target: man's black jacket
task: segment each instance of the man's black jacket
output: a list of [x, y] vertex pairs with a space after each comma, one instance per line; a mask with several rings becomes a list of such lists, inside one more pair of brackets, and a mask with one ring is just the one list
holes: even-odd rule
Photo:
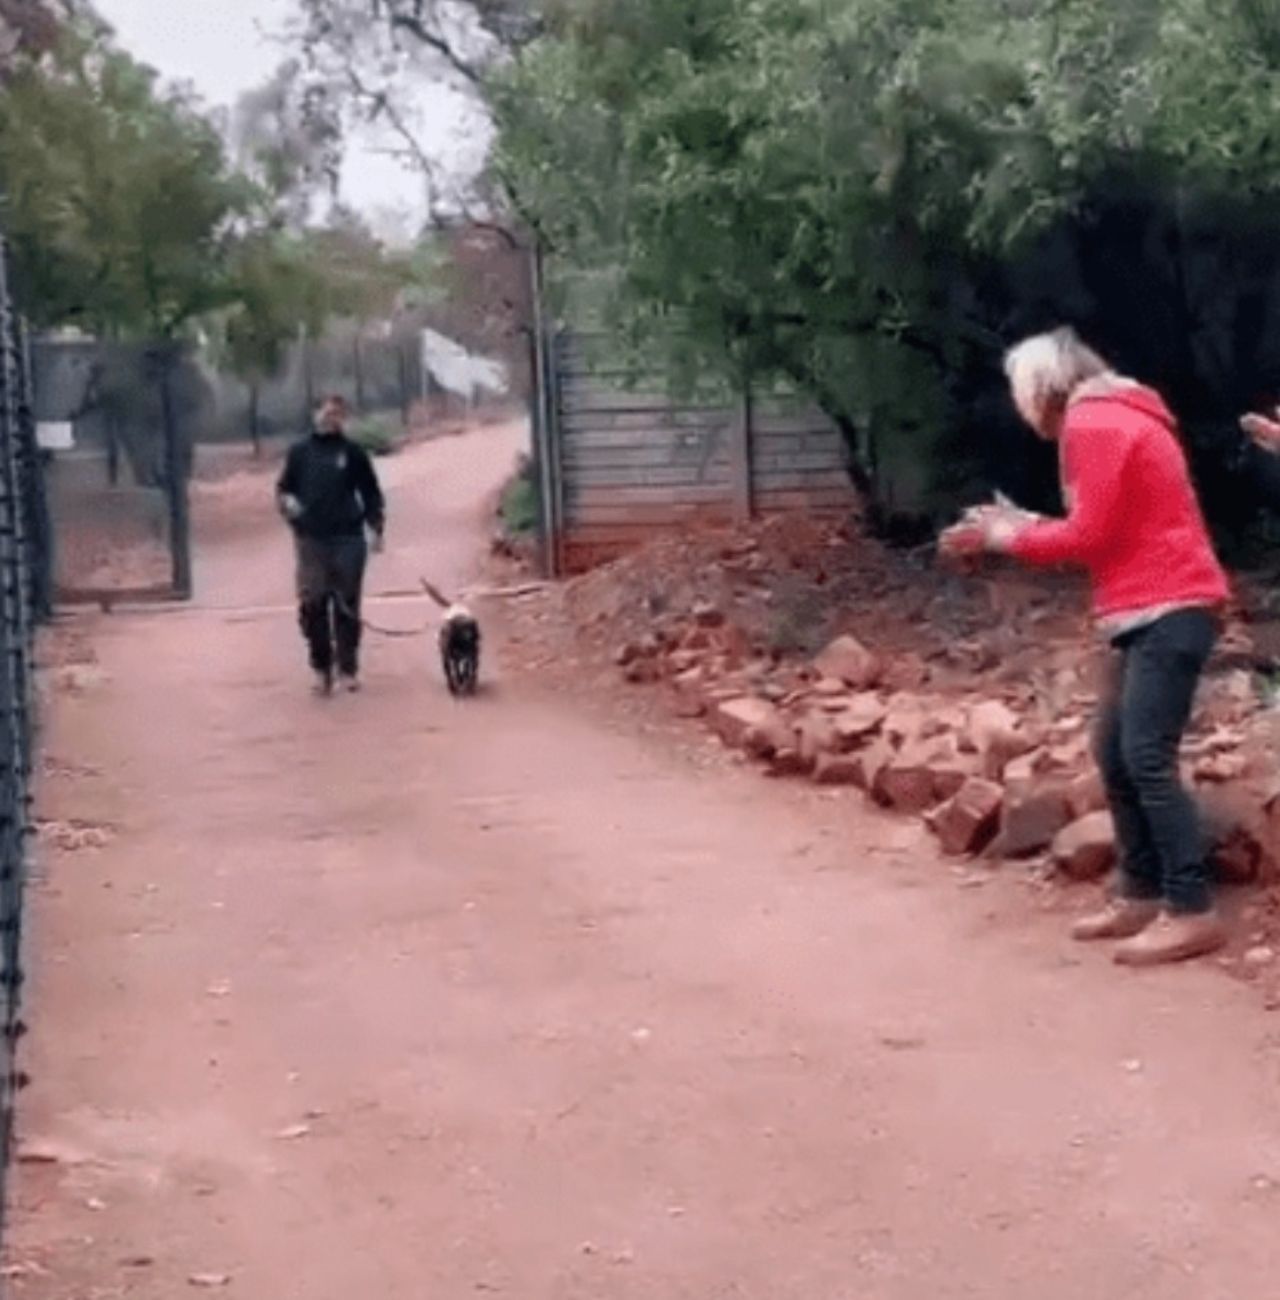
[[301, 514], [291, 521], [298, 535], [320, 540], [360, 536], [366, 525], [381, 535], [386, 520], [384, 498], [371, 459], [365, 450], [344, 436], [314, 433], [291, 448], [277, 486], [278, 495], [292, 495], [302, 506]]

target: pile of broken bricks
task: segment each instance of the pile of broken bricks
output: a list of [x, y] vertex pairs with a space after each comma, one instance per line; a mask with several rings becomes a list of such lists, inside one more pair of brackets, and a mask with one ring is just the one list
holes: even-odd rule
[[[1090, 749], [1089, 730], [1098, 700], [1078, 679], [1051, 702], [1028, 690], [1005, 686], [995, 694], [938, 694], [852, 636], [839, 636], [809, 662], [797, 664], [756, 652], [714, 606], [703, 602], [657, 632], [620, 647], [614, 658], [628, 682], [667, 685], [678, 715], [703, 719], [725, 744], [758, 764], [765, 774], [860, 790], [879, 807], [923, 819], [947, 854], [1018, 860], [1049, 859], [1058, 873], [1074, 881], [1104, 877], [1116, 861], [1114, 829]], [[1184, 773], [1201, 800], [1219, 874], [1235, 883], [1280, 880], [1280, 787], [1274, 785], [1280, 716], [1262, 707], [1247, 673], [1238, 671], [1207, 681], [1184, 753]]]

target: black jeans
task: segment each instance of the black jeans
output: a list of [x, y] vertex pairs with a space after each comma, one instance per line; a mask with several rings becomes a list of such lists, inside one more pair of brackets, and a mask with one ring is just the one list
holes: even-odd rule
[[1115, 822], [1121, 858], [1122, 893], [1129, 898], [1164, 901], [1172, 912], [1199, 913], [1211, 908], [1206, 848], [1195, 803], [1181, 783], [1178, 765], [1180, 743], [1192, 709], [1197, 683], [1217, 637], [1216, 619], [1205, 610], [1178, 611], [1115, 640], [1111, 678], [1096, 736], [1096, 752]]
[[358, 672], [361, 635], [360, 612], [364, 574], [367, 560], [367, 544], [362, 536], [320, 539], [298, 536], [296, 540], [297, 560], [297, 584], [300, 626], [308, 645], [311, 668], [318, 673], [331, 674], [336, 663], [339, 673], [352, 676]]

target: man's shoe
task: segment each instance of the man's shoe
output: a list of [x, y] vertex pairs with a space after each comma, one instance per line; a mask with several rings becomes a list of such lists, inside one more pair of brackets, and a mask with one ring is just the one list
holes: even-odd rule
[[1159, 903], [1153, 901], [1130, 899], [1116, 899], [1102, 911], [1082, 918], [1072, 927], [1071, 935], [1076, 941], [1087, 942], [1118, 939], [1130, 939], [1140, 934], [1157, 919], [1160, 913]]
[[356, 693], [360, 691], [361, 685], [358, 675], [354, 674], [341, 674], [340, 679], [342, 689], [349, 693]]
[[326, 671], [315, 673], [312, 690], [317, 697], [329, 697], [333, 690], [333, 678], [331, 673]]
[[1119, 946], [1113, 956], [1118, 964], [1133, 967], [1146, 967], [1188, 960], [1214, 953], [1227, 944], [1227, 931], [1215, 912], [1193, 914], [1166, 913], [1140, 934]]

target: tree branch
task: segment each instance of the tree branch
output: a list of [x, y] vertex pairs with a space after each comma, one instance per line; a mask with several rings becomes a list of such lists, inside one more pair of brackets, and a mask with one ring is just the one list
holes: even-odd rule
[[450, 67], [474, 86], [480, 86], [484, 80], [482, 72], [458, 54], [450, 42], [440, 34], [430, 31], [421, 16], [393, 13], [388, 17], [393, 35], [405, 31], [428, 48], [440, 55]]

